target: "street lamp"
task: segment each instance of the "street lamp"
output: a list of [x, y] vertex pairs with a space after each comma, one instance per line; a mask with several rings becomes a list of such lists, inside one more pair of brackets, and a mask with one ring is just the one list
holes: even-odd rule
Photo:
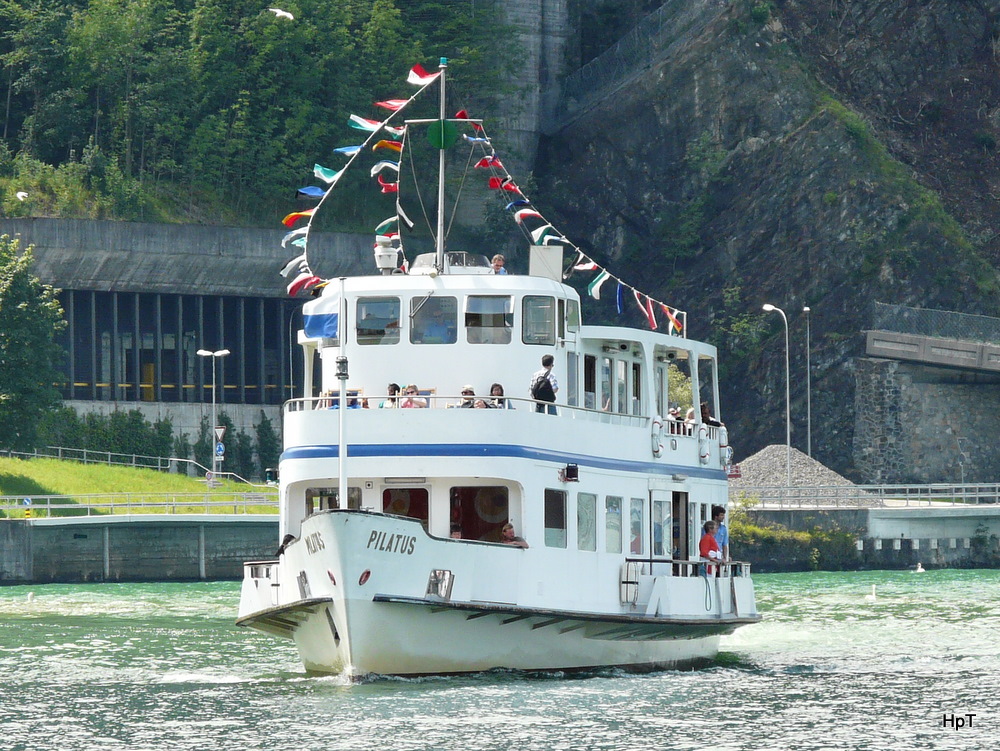
[[806, 364], [807, 386], [807, 454], [811, 459], [811, 380], [810, 357], [810, 307], [806, 306], [802, 309], [806, 317]]
[[212, 358], [212, 463], [212, 469], [213, 479], [218, 473], [218, 464], [219, 458], [216, 453], [214, 445], [215, 441], [215, 429], [217, 425], [216, 384], [216, 362], [218, 358], [224, 357], [230, 354], [229, 349], [222, 349], [214, 351], [200, 349], [195, 353], [199, 356]]
[[785, 330], [786, 356], [785, 360], [786, 370], [786, 459], [787, 487], [791, 487], [792, 483], [791, 478], [791, 453], [790, 436], [791, 432], [790, 407], [790, 375], [789, 352], [789, 332], [787, 318], [785, 312], [781, 309], [769, 303], [763, 305], [763, 311], [768, 312], [776, 311], [781, 315], [784, 325]]

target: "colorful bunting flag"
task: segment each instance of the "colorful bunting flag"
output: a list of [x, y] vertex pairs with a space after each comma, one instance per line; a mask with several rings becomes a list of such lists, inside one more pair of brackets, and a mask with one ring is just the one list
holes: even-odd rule
[[488, 168], [505, 169], [498, 157], [495, 154], [481, 159], [473, 166], [476, 168]]
[[308, 267], [306, 263], [306, 255], [303, 253], [288, 260], [279, 273], [283, 277], [287, 277], [294, 269], [299, 268], [300, 272], [308, 271]]
[[682, 326], [679, 320], [676, 316], [677, 310], [673, 311], [666, 305], [660, 302], [660, 306], [670, 322], [670, 326], [678, 332], [682, 332]]
[[317, 186], [306, 186], [296, 191], [296, 196], [302, 198], [320, 198], [325, 194], [325, 190]]
[[389, 169], [398, 173], [399, 171], [399, 162], [388, 160], [381, 160], [374, 165], [373, 165], [370, 171], [370, 176], [373, 177], [385, 169]]
[[[469, 120], [468, 112], [463, 108], [454, 115], [454, 119], [465, 120]], [[483, 128], [481, 124], [472, 120], [469, 124], [472, 126], [475, 131], [483, 131]], [[487, 139], [476, 139], [479, 140], [489, 140]]]
[[382, 221], [375, 229], [375, 235], [382, 235], [386, 234], [389, 228], [395, 226], [398, 221], [398, 216], [393, 216]]
[[350, 127], [368, 132], [376, 132], [381, 127], [382, 123], [378, 121], [366, 119], [356, 115], [351, 114], [349, 118]]
[[348, 146], [340, 147], [333, 149], [334, 152], [350, 157], [358, 153], [361, 149], [363, 145], [354, 145]]
[[295, 296], [301, 291], [306, 290], [322, 281], [320, 277], [313, 275], [307, 271], [298, 275], [287, 287], [287, 291], [290, 296]]
[[405, 106], [409, 100], [403, 99], [392, 99], [373, 103], [374, 106], [386, 109], [395, 112]]
[[428, 73], [421, 64], [416, 64], [410, 70], [407, 78], [407, 82], [413, 85], [421, 86], [425, 86], [433, 81], [440, 75], [440, 71], [433, 73]]
[[413, 221], [409, 219], [409, 218], [403, 210], [397, 198], [396, 209], [397, 215], [404, 223], [408, 229], [412, 230], [415, 226]]
[[387, 140], [384, 139], [379, 141], [373, 146], [372, 151], [376, 151], [381, 148], [389, 150], [398, 153], [400, 153], [402, 149], [402, 144], [397, 141]]
[[488, 185], [489, 189], [494, 190], [498, 190], [502, 189], [511, 192], [520, 194], [520, 190], [513, 181], [511, 177], [500, 178], [499, 176], [494, 176], [489, 178]]
[[637, 289], [632, 288], [633, 294], [637, 304], [640, 308], [647, 319], [652, 330], [656, 330], [657, 326], [652, 311], [651, 304], [647, 295], [647, 304], [644, 304], [641, 299], [642, 295]]
[[600, 290], [602, 285], [610, 278], [610, 273], [602, 269], [598, 275], [594, 278], [588, 286], [587, 290], [591, 297], [597, 300], [600, 300]]
[[463, 133], [462, 135], [464, 139], [468, 142], [472, 144], [490, 144], [491, 140], [487, 137], [473, 137]]
[[653, 331], [657, 330], [658, 327], [652, 303], [652, 300], [647, 294], [646, 299], [646, 314]]
[[586, 271], [595, 270], [599, 268], [597, 264], [587, 257], [582, 251], [578, 251], [578, 257], [576, 263], [573, 268], [576, 271]]
[[385, 194], [390, 193], [394, 193], [398, 192], [398, 182], [388, 183], [384, 181], [382, 175], [378, 175], [378, 182], [381, 187], [381, 193]]
[[506, 205], [505, 210], [509, 212], [512, 207], [526, 206], [530, 206], [530, 201], [523, 199], [517, 199], [519, 200], [512, 201]]
[[343, 169], [338, 171], [333, 170], [324, 167], [318, 164], [314, 164], [314, 174], [315, 177], [324, 181], [329, 184], [335, 184], [343, 172]]
[[302, 211], [294, 212], [287, 215], [282, 221], [284, 225], [290, 228], [294, 225], [297, 220], [301, 218], [311, 218], [317, 209], [315, 208]]
[[617, 311], [619, 315], [623, 312], [623, 287], [620, 281], [619, 281], [616, 293], [616, 301]]
[[281, 247], [285, 248], [288, 241], [301, 236], [306, 235], [309, 231], [309, 226], [305, 226], [291, 231], [284, 236], [281, 242]]
[[531, 208], [523, 208], [514, 213], [515, 223], [522, 224], [525, 218], [537, 218], [541, 219], [542, 215], [537, 211]]

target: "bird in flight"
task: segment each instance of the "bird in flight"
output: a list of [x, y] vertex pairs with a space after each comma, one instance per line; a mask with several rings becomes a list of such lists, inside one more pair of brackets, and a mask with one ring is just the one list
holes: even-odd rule
[[23, 202], [28, 196], [28, 192], [20, 191], [16, 193], [16, 197], [18, 200]]
[[294, 20], [293, 14], [278, 8], [267, 8], [270, 12], [274, 13], [277, 18], [286, 18], [290, 20]]

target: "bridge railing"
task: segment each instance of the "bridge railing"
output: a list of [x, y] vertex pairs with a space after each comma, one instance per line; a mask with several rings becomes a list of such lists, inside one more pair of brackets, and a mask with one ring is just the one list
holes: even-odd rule
[[729, 492], [730, 504], [750, 502], [761, 507], [783, 509], [925, 507], [1000, 503], [1000, 484], [960, 484], [941, 483], [922, 485], [784, 486], [731, 486]]
[[959, 312], [916, 308], [900, 305], [875, 302], [872, 318], [873, 329], [920, 336], [980, 342], [1000, 343], [1000, 318]]

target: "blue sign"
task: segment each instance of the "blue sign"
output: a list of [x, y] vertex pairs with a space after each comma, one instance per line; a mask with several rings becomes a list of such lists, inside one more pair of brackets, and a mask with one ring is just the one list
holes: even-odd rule
[[225, 455], [225, 445], [221, 442], [217, 442], [215, 449], [215, 455], [220, 457]]

